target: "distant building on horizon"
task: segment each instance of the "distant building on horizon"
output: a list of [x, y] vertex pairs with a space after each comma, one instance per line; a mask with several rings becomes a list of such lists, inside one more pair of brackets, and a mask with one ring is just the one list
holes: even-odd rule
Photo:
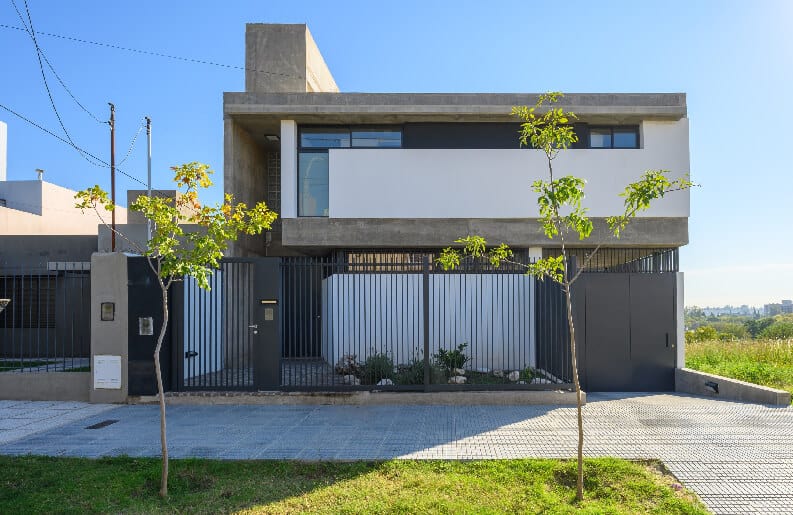
[[779, 303], [772, 303], [764, 305], [764, 316], [772, 316], [780, 314], [788, 314], [793, 313], [793, 300], [784, 299]]

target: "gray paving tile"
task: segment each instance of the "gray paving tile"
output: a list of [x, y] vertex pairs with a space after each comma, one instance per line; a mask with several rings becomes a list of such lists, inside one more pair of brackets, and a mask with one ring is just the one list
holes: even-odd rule
[[[574, 407], [514, 406], [172, 406], [168, 408], [168, 432], [171, 456], [231, 459], [369, 460], [374, 459], [474, 459], [575, 456], [576, 430]], [[616, 394], [590, 394], [590, 403], [585, 407], [586, 455], [661, 459], [685, 485], [693, 489], [715, 513], [793, 513], [793, 410], [672, 395]], [[98, 457], [107, 455], [154, 456], [159, 455], [159, 414], [156, 406], [98, 406], [75, 403], [29, 403], [0, 400], [0, 454], [32, 454]], [[115, 419], [119, 422], [98, 430], [85, 429], [88, 425], [107, 419]]]

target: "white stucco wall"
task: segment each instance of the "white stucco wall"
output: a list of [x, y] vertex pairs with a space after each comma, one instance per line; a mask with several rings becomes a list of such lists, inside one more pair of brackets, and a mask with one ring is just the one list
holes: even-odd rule
[[283, 218], [295, 218], [297, 215], [297, 176], [298, 172], [297, 167], [297, 124], [292, 120], [281, 120], [281, 211], [280, 216]]
[[[468, 149], [331, 149], [329, 176], [329, 217], [334, 218], [529, 218], [539, 216], [531, 183], [537, 179], [547, 179], [547, 163], [543, 152], [530, 150]], [[560, 153], [553, 163], [556, 176], [574, 175], [587, 180], [585, 205], [594, 218], [621, 213], [623, 199], [618, 196], [627, 183], [637, 180], [647, 169], [668, 169], [675, 178], [689, 172], [688, 120], [683, 119], [676, 121], [655, 121], [642, 123], [642, 149], [573, 149]], [[689, 193], [681, 191], [656, 202], [652, 208], [639, 215], [649, 217], [689, 217]], [[282, 184], [286, 194], [286, 179], [295, 180], [284, 176]]]
[[[0, 207], [0, 235], [84, 235], [97, 234], [98, 226], [102, 223], [93, 209], [83, 212], [75, 207], [75, 191], [42, 181], [9, 181], [0, 183], [0, 198], [5, 199], [7, 207]], [[116, 208], [116, 224], [124, 224], [127, 220], [127, 210], [123, 208]], [[103, 212], [103, 219], [110, 224], [110, 212]]]

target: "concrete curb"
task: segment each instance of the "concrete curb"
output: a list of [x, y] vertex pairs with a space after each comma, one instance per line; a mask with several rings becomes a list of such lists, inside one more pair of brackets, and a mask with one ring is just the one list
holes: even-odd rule
[[791, 396], [789, 392], [703, 372], [685, 368], [675, 370], [675, 392], [686, 393], [725, 400], [730, 400], [777, 406], [791, 406]]
[[[193, 392], [165, 393], [168, 405], [363, 405], [551, 405], [576, 405], [576, 396], [574, 391], [553, 390], [543, 391], [496, 391], [492, 392], [472, 391], [446, 392], [371, 392], [367, 391], [345, 392]], [[128, 404], [151, 404], [157, 402], [158, 396], [129, 397]], [[586, 403], [586, 393], [582, 392], [583, 402]]]

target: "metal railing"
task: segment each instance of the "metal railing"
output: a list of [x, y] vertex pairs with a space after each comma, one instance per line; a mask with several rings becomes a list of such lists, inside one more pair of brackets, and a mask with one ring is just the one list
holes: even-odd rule
[[41, 372], [90, 370], [90, 263], [65, 263], [57, 262], [35, 267], [0, 267], [0, 299], [9, 299], [8, 304], [0, 314], [0, 372]]
[[[508, 389], [539, 389], [564, 386], [569, 375], [561, 372], [569, 362], [567, 347], [537, 340], [537, 317], [550, 314], [546, 309], [537, 309], [537, 296], [542, 286], [533, 278], [524, 274], [525, 267], [509, 265], [494, 267], [485, 260], [467, 260], [455, 271], [443, 271], [432, 261], [430, 253], [415, 252], [384, 256], [338, 255], [331, 258], [284, 258], [282, 262], [282, 320], [283, 354], [281, 380], [283, 389], [309, 390], [381, 389], [385, 390]], [[545, 328], [557, 319], [543, 321]]]

